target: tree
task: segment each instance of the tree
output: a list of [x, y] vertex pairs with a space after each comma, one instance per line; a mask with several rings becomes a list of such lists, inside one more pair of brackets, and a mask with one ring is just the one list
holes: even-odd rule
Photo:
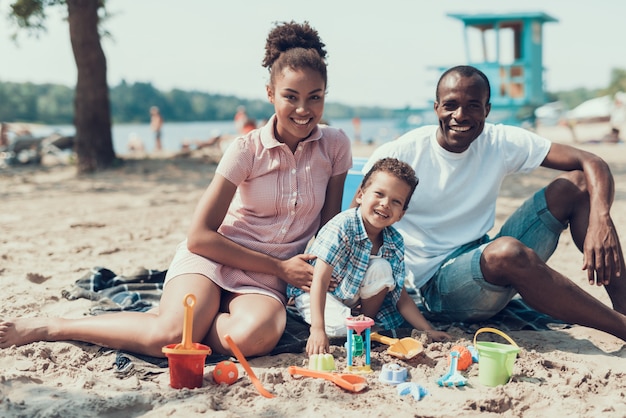
[[74, 100], [75, 151], [77, 156], [78, 173], [88, 173], [110, 167], [116, 159], [112, 139], [109, 94], [106, 73], [107, 73], [106, 60], [100, 41], [99, 25], [100, 19], [99, 11], [104, 11], [105, 0], [17, 0], [11, 6], [12, 10], [11, 14], [19, 28], [23, 28], [35, 34], [45, 30], [45, 8], [55, 6], [67, 6], [70, 40], [77, 67], [77, 81]]
[[626, 92], [626, 69], [618, 68], [613, 68], [611, 72], [610, 83], [605, 92], [613, 97], [617, 92]]

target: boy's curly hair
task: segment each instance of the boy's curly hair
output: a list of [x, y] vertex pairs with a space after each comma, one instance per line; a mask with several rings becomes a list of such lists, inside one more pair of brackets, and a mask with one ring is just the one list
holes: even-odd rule
[[406, 184], [410, 186], [410, 191], [405, 201], [404, 210], [406, 210], [419, 181], [413, 168], [408, 164], [395, 158], [382, 158], [374, 163], [370, 170], [365, 175], [360, 186], [361, 190], [363, 190], [371, 184], [371, 176], [377, 172], [386, 172], [405, 182]]
[[327, 84], [327, 69], [325, 60], [327, 53], [325, 49], [325, 45], [321, 40], [317, 31], [310, 26], [308, 22], [298, 23], [292, 21], [279, 23], [270, 31], [266, 40], [265, 55], [262, 64], [270, 73], [270, 84], [274, 83], [275, 75], [280, 74], [286, 68], [297, 69], [310, 68], [316, 71], [321, 75], [325, 85]]

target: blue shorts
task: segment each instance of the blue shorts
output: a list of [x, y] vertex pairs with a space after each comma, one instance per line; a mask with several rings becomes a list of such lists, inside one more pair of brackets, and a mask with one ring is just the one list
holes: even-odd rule
[[420, 290], [422, 301], [427, 310], [442, 320], [471, 322], [488, 319], [501, 311], [518, 292], [510, 286], [499, 286], [486, 282], [481, 271], [480, 262], [482, 252], [487, 245], [496, 238], [503, 236], [514, 237], [536, 252], [542, 260], [547, 261], [556, 248], [561, 232], [568, 227], [559, 221], [548, 211], [544, 188], [536, 193], [512, 214], [495, 237], [490, 238], [486, 235], [477, 241], [462, 246], [445, 260], [437, 272]]

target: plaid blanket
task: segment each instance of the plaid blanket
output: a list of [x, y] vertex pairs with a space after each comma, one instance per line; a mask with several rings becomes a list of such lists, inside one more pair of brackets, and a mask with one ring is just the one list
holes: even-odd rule
[[72, 300], [83, 298], [95, 301], [89, 312], [94, 315], [107, 312], [120, 311], [146, 311], [158, 305], [161, 295], [166, 271], [150, 270], [143, 268], [137, 270], [134, 274], [126, 276], [119, 276], [112, 271], [102, 267], [93, 267], [82, 277], [76, 281], [70, 289], [62, 291], [63, 297]]
[[[117, 275], [112, 271], [103, 267], [93, 267], [79, 279], [68, 289], [63, 291], [61, 295], [70, 300], [84, 298], [94, 301], [89, 313], [95, 315], [118, 311], [145, 311], [157, 306], [161, 296], [166, 271], [151, 270], [142, 268], [130, 275], [125, 276]], [[544, 330], [567, 327], [567, 324], [532, 309], [519, 297], [514, 298], [502, 311], [489, 320], [479, 323], [445, 323], [429, 316], [422, 306], [417, 296], [414, 292], [412, 296], [428, 320], [439, 329], [445, 330], [453, 326], [464, 330], [469, 334], [474, 334], [479, 328], [488, 326], [497, 328], [505, 332], [520, 330]], [[303, 353], [309, 333], [309, 326], [300, 317], [294, 307], [288, 305], [286, 330], [271, 355], [290, 352], [295, 353]], [[123, 375], [134, 371], [132, 357], [159, 367], [167, 367], [167, 359], [160, 359], [119, 351], [116, 362], [117, 368], [116, 373]], [[410, 336], [413, 328], [407, 325], [384, 334], [399, 338]], [[214, 364], [229, 357], [218, 355], [207, 356], [207, 364]], [[341, 345], [345, 342], [345, 337], [331, 338], [330, 344]]]

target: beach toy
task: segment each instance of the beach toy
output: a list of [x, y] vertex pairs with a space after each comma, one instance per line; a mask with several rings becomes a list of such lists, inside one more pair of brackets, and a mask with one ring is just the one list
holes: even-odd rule
[[[493, 328], [482, 328], [477, 330], [474, 336], [474, 345], [478, 351], [479, 381], [483, 385], [492, 387], [505, 384], [511, 379], [515, 359], [520, 350], [516, 343], [507, 335], [501, 331]], [[504, 344], [493, 342], [477, 342], [476, 339], [479, 334], [484, 332], [490, 332], [501, 336], [507, 340], [510, 344]]]
[[215, 383], [219, 384], [224, 383], [230, 385], [236, 382], [238, 378], [238, 370], [236, 366], [233, 362], [226, 360], [217, 363], [213, 371], [213, 379]]
[[291, 375], [298, 375], [325, 379], [330, 381], [344, 389], [353, 392], [359, 392], [367, 387], [367, 382], [365, 376], [343, 373], [329, 372], [325, 372], [294, 366], [290, 366], [288, 370]]
[[471, 354], [473, 364], [474, 363], [478, 363], [479, 358], [478, 353], [478, 352], [474, 346], [472, 345], [471, 345], [467, 347]]
[[211, 354], [212, 350], [208, 346], [198, 343], [192, 343], [193, 315], [193, 307], [196, 301], [196, 296], [192, 294], [188, 294], [183, 298], [184, 312], [182, 342], [165, 346], [161, 349], [168, 359], [168, 363], [170, 375], [170, 386], [175, 389], [186, 388], [198, 388], [202, 386], [204, 371], [204, 365], [206, 356]]
[[449, 372], [444, 375], [437, 380], [439, 386], [449, 387], [456, 386], [465, 386], [467, 382], [467, 378], [460, 374], [458, 370], [458, 365], [459, 351], [452, 351], [450, 354], [451, 359]]
[[379, 381], [389, 384], [395, 385], [406, 381], [407, 377], [407, 371], [406, 367], [402, 367], [394, 363], [383, 365], [381, 372], [379, 376]]
[[247, 373], [250, 379], [257, 390], [262, 396], [273, 399], [274, 395], [266, 389], [265, 389], [260, 381], [256, 376], [253, 371], [246, 359], [241, 352], [230, 336], [231, 335], [225, 334], [224, 338], [237, 359]]
[[314, 354], [309, 357], [309, 363], [308, 368], [312, 370], [331, 371], [335, 370], [335, 366], [334, 359], [332, 355], [328, 353], [324, 354]]
[[397, 387], [398, 395], [402, 396], [408, 394], [410, 394], [418, 401], [427, 395], [428, 395], [428, 391], [422, 386], [414, 382], [406, 382], [404, 383], [400, 383]]
[[372, 331], [370, 338], [375, 341], [388, 345], [387, 353], [393, 356], [406, 360], [411, 359], [422, 353], [424, 349], [422, 343], [415, 339], [408, 337], [400, 339], [387, 337]]
[[[466, 370], [473, 362], [472, 355], [469, 349], [467, 347], [456, 345], [451, 348], [451, 351], [457, 351], [459, 354], [457, 365], [458, 370]], [[448, 365], [451, 361], [450, 355], [448, 358]]]
[[[370, 350], [371, 346], [370, 333], [370, 328], [374, 325], [374, 321], [370, 318], [360, 314], [359, 316], [346, 318], [346, 324], [348, 331], [346, 344], [347, 358], [347, 370], [352, 371], [356, 371], [366, 373], [371, 372], [370, 359]], [[354, 357], [362, 356], [365, 352], [365, 366], [354, 366], [353, 361]], [[365, 331], [365, 338], [363, 338], [362, 332]]]

